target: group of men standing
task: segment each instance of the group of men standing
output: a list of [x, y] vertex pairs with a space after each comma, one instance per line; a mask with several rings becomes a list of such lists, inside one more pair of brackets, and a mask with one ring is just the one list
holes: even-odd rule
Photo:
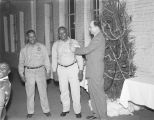
[[87, 117], [87, 119], [94, 119], [107, 120], [107, 110], [106, 97], [104, 91], [104, 81], [103, 77], [104, 67], [105, 40], [105, 39], [101, 30], [101, 25], [98, 20], [94, 20], [90, 22], [89, 30], [94, 37], [92, 39], [90, 43], [87, 47], [80, 47], [79, 43], [75, 40], [69, 37], [66, 28], [62, 26], [58, 28], [58, 36], [59, 40], [54, 43], [52, 49], [52, 60], [50, 64], [50, 62], [47, 50], [43, 44], [37, 42], [35, 31], [31, 30], [27, 31], [26, 36], [28, 42], [25, 47], [21, 49], [18, 69], [19, 69], [19, 73], [22, 79], [25, 83], [26, 92], [27, 96], [27, 118], [31, 118], [34, 114], [34, 104], [35, 88], [35, 84], [37, 84], [38, 89], [40, 97], [41, 106], [44, 114], [48, 117], [52, 116], [51, 115], [47, 95], [47, 86], [46, 79], [50, 77], [51, 71], [50, 66], [52, 66], [53, 76], [53, 80], [59, 81], [60, 97], [63, 109], [60, 115], [62, 117], [66, 116], [70, 112], [70, 107], [69, 84], [70, 86], [71, 94], [73, 103], [73, 107], [76, 119], [82, 117], [81, 111], [80, 94], [80, 82], [83, 78], [83, 62], [82, 55], [86, 55], [86, 78], [88, 81], [88, 88], [93, 109], [93, 114]]

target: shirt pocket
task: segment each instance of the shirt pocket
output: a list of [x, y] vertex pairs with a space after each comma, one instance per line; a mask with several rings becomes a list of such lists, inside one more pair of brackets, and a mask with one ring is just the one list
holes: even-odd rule
[[36, 57], [38, 59], [43, 59], [43, 53], [40, 47], [38, 47], [35, 52], [34, 57]]

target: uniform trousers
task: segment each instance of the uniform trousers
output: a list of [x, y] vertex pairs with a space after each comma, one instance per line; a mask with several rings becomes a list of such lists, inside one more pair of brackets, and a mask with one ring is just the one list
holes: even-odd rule
[[41, 68], [33, 69], [29, 69], [25, 68], [25, 74], [26, 80], [25, 85], [27, 97], [27, 110], [28, 114], [33, 114], [34, 112], [34, 104], [35, 88], [35, 84], [37, 84], [38, 91], [39, 93], [41, 106], [44, 113], [50, 112], [48, 100], [47, 95], [47, 89], [46, 76], [46, 72], [44, 67], [39, 67]]
[[60, 96], [63, 107], [63, 112], [66, 112], [70, 110], [70, 102], [69, 89], [69, 85], [70, 83], [71, 94], [73, 103], [73, 107], [75, 114], [77, 114], [81, 112], [80, 95], [80, 86], [78, 78], [78, 73], [79, 71], [77, 63], [74, 64], [68, 67], [65, 67], [58, 65], [58, 69], [57, 69], [59, 80], [59, 85], [61, 94]]

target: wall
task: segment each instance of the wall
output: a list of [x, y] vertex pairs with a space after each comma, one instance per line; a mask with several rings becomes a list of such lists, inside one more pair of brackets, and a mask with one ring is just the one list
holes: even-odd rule
[[38, 0], [36, 3], [36, 27], [37, 37], [38, 41], [46, 45], [50, 58], [51, 56], [51, 49], [54, 39], [54, 33], [53, 35], [54, 30], [53, 17], [53, 6], [55, 5], [53, 5], [51, 0], [47, 0], [41, 1], [43, 0]]
[[79, 0], [77, 1], [76, 2], [76, 13], [75, 28], [75, 38], [80, 42], [81, 46], [83, 43], [82, 43], [84, 39], [84, 0]]
[[0, 62], [2, 59], [2, 52], [3, 54], [2, 43], [3, 38], [2, 33], [3, 33], [2, 30], [3, 26], [2, 21], [3, 21], [2, 16], [2, 10], [1, 12], [2, 7], [2, 3], [0, 1], [0, 29], [1, 27], [0, 32], [0, 37], [1, 35], [0, 40]]
[[[24, 14], [24, 32], [25, 32], [30, 29], [36, 29], [36, 31], [39, 43], [40, 42], [45, 43], [44, 33], [45, 31], [45, 24], [44, 5], [45, 3], [49, 3], [49, 4], [53, 1], [51, 0], [7, 0], [9, 1], [9, 5], [3, 4], [2, 7], [4, 9], [0, 9], [0, 13], [3, 13], [1, 14], [0, 15], [0, 23], [0, 27], [3, 28], [3, 22], [2, 24], [3, 19], [3, 16], [7, 16], [10, 14], [14, 14], [12, 15], [16, 16], [16, 37], [16, 42], [18, 45], [18, 50], [15, 50], [17, 51], [13, 53], [9, 52], [5, 52], [4, 49], [4, 34], [3, 29], [0, 29], [0, 34], [1, 38], [0, 41], [0, 45], [2, 45], [2, 47], [0, 47], [0, 60], [2, 55], [3, 60], [4, 60], [10, 64], [12, 68], [13, 67], [17, 67], [18, 65], [18, 60], [19, 54], [21, 47], [20, 48], [19, 25], [19, 11], [22, 11]], [[57, 2], [59, 0], [53, 0], [55, 4], [54, 6], [57, 10], [58, 9]], [[52, 37], [51, 41], [53, 41], [53, 33], [50, 34], [52, 34], [51, 39]], [[56, 11], [53, 11], [56, 13], [53, 15], [57, 16]], [[54, 21], [57, 22], [57, 20]], [[9, 40], [10, 42], [10, 37]], [[52, 15], [51, 17], [53, 17]], [[33, 3], [35, 4], [32, 4]]]
[[53, 25], [54, 23], [53, 28], [53, 32], [54, 36], [52, 37], [54, 37], [54, 41], [58, 40], [57, 39], [57, 33], [59, 32], [57, 32], [59, 25], [59, 0], [52, 0], [53, 8]]
[[44, 12], [44, 3], [46, 2], [39, 0], [38, 1], [36, 7], [36, 25], [37, 37], [38, 41], [41, 41], [39, 42], [44, 43], [45, 35], [44, 31], [45, 33], [45, 23], [44, 25], [45, 20], [44, 17], [45, 19]]
[[[2, 43], [3, 46], [2, 49], [3, 52], [2, 53], [3, 60], [9, 63], [11, 67], [17, 67], [18, 63], [18, 58], [20, 49], [20, 45], [18, 44], [20, 44], [19, 33], [19, 11], [25, 12], [24, 13], [24, 31], [29, 30], [27, 29], [31, 28], [31, 19], [30, 12], [31, 14], [30, 4], [30, 0], [14, 0], [5, 4], [3, 4], [3, 9], [1, 9], [2, 15], [2, 19], [3, 17], [3, 16], [7, 16], [8, 20], [8, 26], [9, 25], [9, 16], [11, 14], [13, 15], [15, 19], [14, 20], [16, 25], [15, 27], [16, 31], [15, 36], [16, 34], [15, 41], [17, 45], [16, 50], [15, 52], [8, 51], [10, 52], [5, 52], [4, 49], [5, 49], [4, 46], [4, 31], [2, 31], [3, 40]], [[10, 36], [9, 35], [9, 43], [11, 42]], [[9, 28], [7, 29], [10, 29], [10, 26], [7, 27]], [[1, 25], [3, 24], [2, 22]], [[7, 33], [9, 34], [9, 32]]]
[[75, 25], [76, 33], [76, 38], [82, 47], [83, 46], [87, 46], [89, 43], [91, 39], [89, 35], [89, 26], [90, 22], [92, 19], [92, 17], [91, 12], [93, 8], [92, 7], [93, 1], [91, 0], [77, 0], [76, 3], [76, 21]]
[[127, 13], [128, 11], [129, 15], [132, 15], [132, 19], [131, 28], [132, 30], [131, 35], [135, 37], [135, 51], [134, 62], [137, 67], [136, 75], [143, 73], [152, 74], [154, 74], [153, 72], [154, 70], [154, 49], [154, 1], [152, 0], [126, 0], [127, 2]]

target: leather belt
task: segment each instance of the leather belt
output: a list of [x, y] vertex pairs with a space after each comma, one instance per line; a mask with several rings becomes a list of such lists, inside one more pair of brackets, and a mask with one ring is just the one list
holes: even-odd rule
[[25, 66], [25, 68], [30, 69], [37, 69], [43, 67], [45, 65], [43, 65], [35, 67]]
[[74, 65], [77, 61], [73, 62], [72, 64], [68, 65], [64, 66], [66, 65], [57, 64], [63, 67], [68, 67]]

